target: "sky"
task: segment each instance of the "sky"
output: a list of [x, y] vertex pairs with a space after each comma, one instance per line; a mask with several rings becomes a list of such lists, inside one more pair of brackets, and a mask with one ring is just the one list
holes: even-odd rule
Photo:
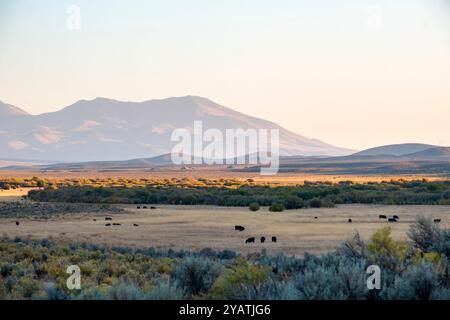
[[294, 132], [339, 146], [360, 149], [386, 144], [410, 142], [450, 145], [450, 0], [341, 0], [277, 0], [189, 0], [94, 0], [0, 0], [0, 101], [17, 106], [33, 114], [56, 111], [79, 100], [103, 97], [127, 101], [142, 101], [176, 96], [195, 95], [202, 96], [241, 112], [273, 121]]

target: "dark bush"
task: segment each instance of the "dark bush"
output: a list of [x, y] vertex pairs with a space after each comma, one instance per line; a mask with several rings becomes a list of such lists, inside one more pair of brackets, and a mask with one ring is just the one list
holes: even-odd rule
[[285, 210], [283, 209], [285, 209], [283, 205], [279, 203], [274, 203], [276, 204], [272, 204], [269, 208], [269, 211], [274, 212], [281, 212]]
[[249, 210], [252, 211], [258, 211], [260, 209], [260, 205], [258, 203], [254, 202], [249, 205]]
[[209, 258], [203, 258], [187, 257], [182, 259], [180, 263], [175, 268], [172, 273], [172, 277], [188, 295], [198, 295], [207, 292], [213, 284], [216, 279], [219, 275], [222, 269], [221, 265]]

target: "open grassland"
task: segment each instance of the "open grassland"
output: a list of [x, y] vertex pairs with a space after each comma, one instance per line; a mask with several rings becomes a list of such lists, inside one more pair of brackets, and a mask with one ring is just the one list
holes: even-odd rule
[[[0, 219], [0, 234], [12, 238], [18, 236], [23, 238], [38, 239], [48, 238], [65, 241], [88, 242], [111, 246], [148, 247], [195, 250], [199, 250], [208, 247], [219, 250], [228, 249], [243, 253], [259, 252], [263, 249], [273, 252], [281, 251], [288, 254], [321, 253], [335, 249], [337, 245], [358, 231], [363, 239], [367, 239], [377, 230], [388, 225], [392, 227], [393, 237], [397, 239], [406, 239], [406, 232], [417, 217], [421, 215], [442, 219], [440, 225], [444, 228], [450, 228], [450, 206], [394, 206], [372, 205], [343, 205], [336, 208], [327, 208], [292, 210], [279, 213], [269, 212], [267, 207], [253, 213], [246, 208], [202, 206], [159, 206], [155, 209], [139, 209], [130, 205], [119, 205], [125, 211], [117, 213], [83, 213], [40, 219], [36, 217], [21, 218], [19, 227], [15, 225], [16, 219], [5, 217]], [[401, 219], [396, 223], [390, 223], [377, 217], [381, 214], [389, 216], [398, 215]], [[246, 239], [253, 236], [258, 238], [255, 244], [245, 244]], [[246, 230], [242, 232], [234, 231], [235, 224], [245, 226]], [[258, 241], [260, 236], [265, 236], [269, 242], [262, 244]], [[270, 243], [272, 235], [278, 238], [277, 243]], [[116, 226], [105, 226], [106, 222], [121, 224]], [[112, 217], [114, 221], [105, 221], [106, 216]], [[349, 217], [354, 222], [348, 223]]]

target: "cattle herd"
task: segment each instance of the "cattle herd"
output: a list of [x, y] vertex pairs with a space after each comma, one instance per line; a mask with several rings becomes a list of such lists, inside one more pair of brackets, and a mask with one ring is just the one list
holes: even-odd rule
[[[255, 243], [256, 239], [256, 237], [250, 237], [245, 240], [246, 245], [248, 243]], [[237, 231], [241, 232], [245, 230], [245, 227], [239, 225], [235, 225], [235, 231]], [[261, 236], [259, 240], [260, 240], [260, 243], [264, 243], [266, 242], [266, 238], [265, 236]], [[272, 235], [271, 240], [273, 243], [277, 242], [277, 237]]]
[[[380, 214], [379, 219], [387, 220], [389, 222], [393, 222], [393, 223], [397, 222], [400, 218], [398, 215], [394, 215], [390, 217], [386, 215]], [[235, 231], [237, 231], [241, 232], [245, 230], [245, 227], [240, 225], [235, 225]], [[255, 243], [256, 239], [255, 237], [250, 237], [245, 240], [245, 243]], [[119, 223], [107, 223], [104, 225], [108, 227], [111, 226], [121, 226], [121, 224]], [[266, 238], [262, 235], [259, 239], [261, 243], [265, 243], [266, 242]], [[271, 238], [271, 242], [275, 243], [277, 242], [277, 238], [276, 236], [272, 236]], [[440, 223], [442, 219], [438, 218], [437, 219], [433, 219], [434, 223]], [[107, 221], [111, 221], [114, 220], [110, 217], [105, 217], [104, 220]], [[350, 218], [348, 218], [347, 222], [352, 224], [353, 220]], [[21, 225], [19, 221], [15, 221], [16, 226], [17, 226]], [[133, 223], [134, 228], [139, 226], [139, 225], [135, 223]], [[150, 209], [156, 209], [156, 207], [152, 206], [151, 205]], [[147, 209], [147, 206], [142, 206], [142, 209]], [[137, 206], [136, 209], [141, 209], [141, 206]], [[98, 220], [94, 218], [93, 221], [95, 222]], [[314, 219], [318, 219], [317, 215], [316, 217], [315, 215]]]
[[393, 217], [388, 217], [385, 215], [379, 215], [379, 219], [384, 219], [386, 220], [387, 218], [388, 222], [396, 222], [400, 219], [399, 216], [395, 215], [391, 216]]
[[[120, 226], [123, 224], [119, 223], [107, 223], [104, 225], [108, 227], [111, 226]], [[114, 219], [110, 217], [105, 217], [104, 220], [107, 221], [111, 221]], [[139, 225], [135, 223], [133, 223], [134, 228], [135, 227], [138, 227]], [[97, 219], [93, 219], [94, 222], [98, 220]]]
[[[104, 225], [108, 227], [111, 226], [121, 226], [121, 224], [119, 223], [107, 223]], [[146, 206], [138, 206], [135, 208], [140, 209], [148, 209], [148, 207]], [[114, 219], [110, 217], [105, 217], [104, 220], [107, 221], [111, 221]], [[134, 228], [135, 227], [137, 227], [140, 225], [136, 223], [133, 223]], [[157, 208], [154, 206], [153, 206], [149, 206], [151, 207], [149, 208], [153, 210]], [[94, 222], [98, 220], [97, 219], [93, 219]]]

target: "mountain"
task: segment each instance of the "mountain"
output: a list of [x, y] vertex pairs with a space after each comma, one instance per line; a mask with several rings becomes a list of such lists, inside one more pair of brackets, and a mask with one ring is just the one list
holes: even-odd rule
[[403, 144], [397, 144], [381, 146], [368, 149], [358, 152], [351, 156], [403, 156], [405, 155], [423, 151], [434, 147], [436, 146], [426, 144], [410, 143]]
[[173, 130], [177, 128], [185, 128], [191, 131], [196, 120], [203, 120], [203, 130], [214, 127], [224, 133], [226, 129], [280, 129], [280, 155], [330, 156], [351, 154], [351, 150], [337, 147], [293, 133], [274, 123], [237, 112], [205, 98], [194, 96], [188, 96], [140, 102], [126, 102], [103, 98], [97, 98], [93, 100], [81, 100], [59, 111], [33, 116], [18, 108], [4, 104], [0, 104], [0, 158], [38, 159], [75, 162], [84, 161], [102, 161], [147, 158], [169, 153], [175, 144], [170, 139]]
[[[330, 157], [309, 157], [289, 156], [280, 158], [280, 165], [279, 172], [285, 173], [310, 174], [345, 175], [428, 175], [433, 175], [446, 177], [450, 177], [450, 147], [444, 147], [421, 144], [404, 144], [400, 145], [391, 145], [368, 149], [348, 156]], [[250, 172], [259, 172], [260, 166], [250, 166], [238, 169], [239, 171]]]
[[29, 115], [28, 113], [21, 109], [11, 105], [3, 103], [4, 102], [0, 101], [0, 119], [5, 119], [6, 117], [10, 117], [25, 116]]
[[431, 160], [449, 160], [450, 162], [450, 147], [434, 147], [424, 150], [407, 155], [407, 157], [412, 158], [410, 159]]
[[[450, 147], [440, 147], [436, 146], [417, 152], [400, 156], [394, 155], [360, 155], [356, 154], [347, 156], [329, 157], [280, 156], [280, 172], [298, 172], [310, 174], [435, 174], [448, 176], [450, 172]], [[0, 159], [0, 169], [11, 170], [11, 169], [22, 170], [30, 169], [31, 165], [35, 169], [45, 171], [114, 171], [137, 170], [175, 170], [206, 169], [202, 166], [192, 165], [184, 165], [174, 166], [171, 160], [171, 154], [165, 154], [156, 157], [118, 161], [102, 161], [59, 163], [20, 163], [13, 164], [7, 161], [3, 164]], [[215, 170], [256, 172], [260, 170], [261, 164], [252, 165], [247, 162], [243, 165], [228, 165], [226, 161], [223, 165], [216, 166]], [[238, 157], [231, 160], [236, 164], [237, 160], [245, 157]]]

